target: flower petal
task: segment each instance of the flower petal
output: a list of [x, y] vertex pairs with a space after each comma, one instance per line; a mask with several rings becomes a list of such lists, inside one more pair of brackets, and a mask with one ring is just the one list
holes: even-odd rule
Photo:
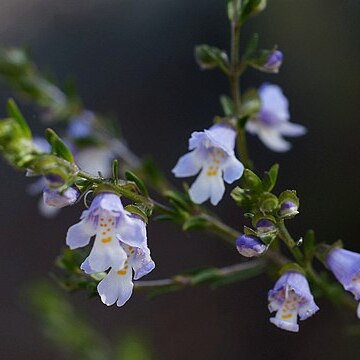
[[289, 122], [286, 122], [279, 124], [277, 127], [278, 130], [282, 135], [292, 137], [302, 136], [302, 135], [306, 134], [307, 130], [305, 127], [299, 124], [297, 124]]
[[187, 177], [196, 175], [200, 170], [202, 166], [202, 160], [198, 150], [193, 150], [193, 151], [186, 154], [179, 158], [179, 159], [176, 165], [172, 170], [172, 173], [177, 177]]
[[89, 242], [91, 237], [95, 235], [95, 230], [91, 223], [85, 219], [78, 223], [71, 226], [68, 230], [66, 237], [66, 244], [71, 248], [69, 249], [74, 249], [88, 245]]
[[143, 248], [147, 248], [147, 241], [146, 226], [145, 222], [137, 218], [126, 211], [124, 211], [119, 221], [117, 229], [116, 228], [117, 236], [116, 234], [117, 239], [126, 244], [134, 247]]
[[199, 175], [191, 186], [189, 190], [189, 195], [192, 201], [197, 204], [200, 204], [206, 201], [211, 195], [211, 185], [209, 179], [209, 178], [206, 174], [206, 169], [203, 169]]
[[258, 135], [262, 142], [269, 148], [274, 151], [279, 152], [284, 152], [288, 151], [291, 147], [291, 144], [283, 139], [280, 133], [275, 129], [266, 129], [262, 128], [259, 132]]
[[132, 255], [130, 259], [130, 263], [132, 267], [134, 270], [134, 280], [137, 280], [151, 272], [155, 267], [155, 262], [151, 259], [150, 254], [150, 250], [148, 249], [144, 250], [140, 249], [136, 249], [134, 254]]
[[242, 163], [234, 156], [229, 156], [225, 163], [222, 167], [224, 179], [228, 184], [230, 184], [241, 177], [243, 173], [244, 169], [244, 167]]
[[114, 239], [110, 242], [105, 244], [101, 242], [101, 240], [96, 239], [93, 247], [88, 257], [88, 263], [90, 268], [95, 272], [99, 272], [106, 271], [110, 267], [115, 266], [123, 266], [127, 258], [127, 254], [126, 253], [121, 246], [118, 240]]
[[270, 317], [270, 322], [282, 329], [285, 330], [293, 332], [298, 332], [299, 330], [299, 326], [297, 323], [293, 323], [286, 321], [284, 321], [275, 317], [271, 318]]
[[224, 182], [221, 175], [221, 172], [219, 172], [218, 175], [212, 176], [210, 180], [211, 188], [211, 195], [210, 200], [211, 204], [215, 206], [219, 203], [223, 196], [225, 191], [225, 187]]

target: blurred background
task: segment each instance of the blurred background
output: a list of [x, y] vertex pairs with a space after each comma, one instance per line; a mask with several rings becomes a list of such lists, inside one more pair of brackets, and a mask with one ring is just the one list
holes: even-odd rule
[[[0, 25], [0, 46], [29, 46], [35, 61], [41, 69], [51, 69], [61, 82], [71, 73], [88, 109], [116, 115], [130, 147], [140, 155], [151, 154], [168, 176], [178, 157], [186, 151], [189, 133], [209, 126], [214, 115], [221, 113], [217, 96], [228, 91], [226, 79], [218, 72], [201, 72], [193, 59], [193, 45], [204, 43], [228, 49], [229, 35], [224, 0], [78, 0], [1, 0]], [[301, 213], [289, 226], [295, 235], [300, 237], [307, 228], [315, 228], [319, 240], [331, 242], [341, 238], [351, 250], [360, 251], [358, 220], [360, 216], [359, 163], [360, 128], [358, 99], [360, 91], [359, 62], [359, 2], [355, 0], [336, 1], [306, 0], [272, 0], [263, 14], [249, 22], [242, 34], [244, 40], [254, 31], [259, 32], [263, 48], [278, 44], [286, 57], [279, 76], [248, 70], [242, 83], [243, 89], [266, 82], [278, 83], [289, 98], [292, 121], [303, 124], [310, 130], [305, 137], [293, 140], [294, 150], [285, 154], [271, 153], [255, 138], [250, 137], [250, 153], [260, 173], [276, 161], [281, 163], [279, 189], [296, 188], [302, 202]], [[75, 309], [110, 342], [116, 343], [134, 334], [145, 341], [147, 349], [138, 359], [206, 359], [210, 360], [247, 358], [258, 359], [358, 359], [360, 355], [359, 337], [348, 336], [348, 326], [358, 323], [354, 314], [330, 304], [324, 299], [317, 300], [322, 311], [303, 323], [299, 335], [281, 331], [268, 322], [267, 292], [274, 282], [265, 275], [213, 291], [205, 287], [186, 290], [147, 300], [143, 294], [136, 293], [124, 308], [105, 307], [97, 297], [89, 300], [85, 294], [65, 295]], [[37, 212], [37, 199], [26, 196], [25, 187], [30, 181], [1, 162], [1, 235], [0, 269], [2, 280], [0, 315], [0, 359], [72, 359], [43, 335], [38, 318], [31, 309], [26, 289], [31, 288], [41, 296], [48, 296], [32, 283], [43, 278], [53, 269], [53, 262], [63, 246], [67, 228], [77, 220], [82, 210], [81, 205], [62, 211], [56, 219], [45, 220]], [[236, 253], [216, 238], [196, 233], [182, 233], [176, 225], [151, 222], [148, 228], [150, 245], [157, 267], [147, 279], [161, 278], [198, 266], [223, 266], [236, 263], [239, 259]], [[231, 201], [224, 200], [216, 210], [227, 222], [239, 228], [243, 223], [239, 210]], [[4, 82], [0, 82], [1, 114], [5, 113], [6, 99], [14, 94]], [[27, 117], [32, 126], [40, 131], [39, 113], [25, 105]], [[55, 302], [61, 312], [64, 306]]]

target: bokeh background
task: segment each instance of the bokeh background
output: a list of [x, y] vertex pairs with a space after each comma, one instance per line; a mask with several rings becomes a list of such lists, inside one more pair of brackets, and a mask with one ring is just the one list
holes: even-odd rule
[[[88, 108], [96, 111], [116, 114], [131, 148], [140, 155], [151, 154], [168, 175], [178, 156], [186, 151], [188, 135], [194, 130], [209, 126], [214, 115], [221, 113], [217, 95], [227, 92], [227, 82], [219, 72], [200, 72], [193, 58], [193, 46], [204, 42], [227, 49], [229, 34], [223, 0], [78, 0], [0, 0], [0, 45], [5, 46], [29, 46], [40, 68], [53, 70], [61, 82], [72, 73]], [[360, 93], [359, 60], [359, 2], [355, 0], [271, 0], [265, 13], [249, 22], [243, 33], [243, 39], [255, 31], [261, 34], [261, 45], [267, 48], [277, 43], [285, 55], [284, 65], [278, 77], [248, 70], [241, 87], [257, 86], [264, 82], [273, 82], [281, 85], [291, 104], [292, 121], [306, 125], [309, 130], [307, 137], [294, 140], [294, 150], [285, 154], [271, 153], [255, 138], [250, 138], [250, 152], [260, 172], [275, 162], [282, 164], [278, 189], [296, 188], [302, 201], [301, 214], [289, 226], [298, 237], [308, 228], [315, 228], [319, 239], [330, 242], [342, 238], [350, 249], [359, 251], [360, 180], [359, 153], [360, 127], [358, 98]], [[317, 315], [303, 323], [299, 335], [279, 330], [269, 323], [266, 296], [273, 282], [264, 275], [214, 291], [203, 287], [170, 294], [149, 301], [141, 294], [135, 294], [124, 308], [106, 307], [96, 298], [89, 300], [84, 293], [68, 296], [76, 309], [108, 339], [115, 341], [131, 332], [141, 335], [149, 345], [154, 359], [191, 359], [226, 360], [247, 358], [258, 359], [358, 359], [360, 355], [359, 337], [347, 336], [347, 327], [357, 322], [355, 315], [319, 299], [321, 310]], [[43, 337], [37, 319], [31, 312], [24, 288], [39, 278], [44, 278], [53, 269], [53, 262], [63, 245], [67, 228], [76, 221], [82, 210], [81, 205], [64, 211], [54, 220], [44, 220], [37, 212], [37, 200], [25, 194], [26, 179], [2, 162], [0, 176], [1, 183], [0, 222], [1, 233], [0, 270], [2, 281], [0, 316], [0, 359], [70, 359]], [[151, 222], [149, 226], [149, 241], [157, 268], [148, 278], [160, 278], [200, 265], [224, 266], [239, 261], [236, 253], [216, 238], [195, 233], [184, 234], [173, 224]], [[216, 210], [228, 223], [240, 227], [243, 221], [237, 208], [229, 201], [223, 201]], [[4, 82], [0, 82], [0, 101], [4, 115], [6, 99], [14, 94]], [[38, 112], [26, 106], [28, 118], [34, 128], [41, 129]]]

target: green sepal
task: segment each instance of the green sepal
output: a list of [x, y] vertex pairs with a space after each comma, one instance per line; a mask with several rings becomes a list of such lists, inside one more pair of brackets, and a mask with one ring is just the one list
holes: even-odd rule
[[218, 48], [203, 44], [204, 45], [199, 45], [195, 47], [195, 57], [197, 62], [202, 69], [212, 69], [218, 67], [222, 69], [227, 69], [228, 65], [228, 57], [225, 51], [218, 49]]
[[295, 263], [288, 263], [281, 267], [281, 268], [279, 271], [280, 276], [281, 276], [287, 272], [291, 271], [300, 273], [301, 274], [305, 276], [305, 272], [304, 270], [299, 264]]
[[234, 114], [234, 105], [233, 101], [230, 97], [225, 95], [221, 95], [220, 98], [220, 102], [225, 116], [230, 116]]
[[274, 164], [270, 169], [269, 171], [265, 172], [265, 174], [264, 178], [262, 182], [264, 191], [271, 192], [275, 186], [277, 181], [278, 176], [279, 166], [278, 164]]
[[317, 258], [326, 266], [327, 266], [327, 262], [326, 261], [328, 254], [332, 251], [337, 248], [343, 248], [343, 244], [342, 240], [338, 240], [332, 244], [320, 243], [320, 244], [316, 246], [314, 253]]
[[148, 217], [144, 210], [139, 206], [134, 204], [131, 204], [124, 207], [126, 208], [123, 208], [133, 214], [137, 215], [142, 218], [142, 220], [146, 223], [148, 223]]
[[262, 213], [271, 213], [278, 208], [279, 202], [278, 198], [273, 194], [268, 192], [261, 194], [261, 196], [259, 202], [259, 208]]
[[251, 16], [257, 15], [259, 13], [264, 10], [267, 4], [267, 0], [242, 0], [242, 9], [240, 18], [241, 24], [245, 21]]
[[194, 216], [192, 217], [191, 217], [185, 221], [182, 227], [183, 231], [194, 230], [199, 230], [206, 229], [209, 225], [209, 221], [199, 216]]
[[32, 134], [30, 128], [27, 123], [20, 110], [13, 99], [9, 99], [7, 103], [7, 110], [9, 117], [13, 118], [18, 124], [21, 128], [23, 137], [30, 139], [32, 138]]
[[257, 236], [257, 232], [253, 229], [249, 227], [245, 226], [244, 225], [243, 232], [244, 230], [244, 234], [249, 235]]
[[298, 208], [300, 204], [299, 199], [296, 194], [296, 191], [294, 190], [287, 190], [283, 192], [282, 192], [279, 197], [279, 203], [281, 204], [285, 202], [290, 201], [294, 203]]
[[71, 151], [70, 150], [65, 144], [60, 137], [56, 134], [54, 130], [53, 130], [49, 128], [45, 130], [45, 135], [48, 142], [51, 146], [51, 153], [56, 155], [70, 162], [70, 163], [74, 163], [74, 158]]
[[125, 174], [125, 178], [129, 181], [133, 181], [137, 186], [140, 191], [144, 196], [148, 197], [148, 192], [146, 187], [144, 183], [137, 175], [130, 171], [126, 171]]
[[167, 191], [163, 194], [176, 209], [181, 209], [187, 211], [189, 210], [190, 205], [184, 195], [178, 192], [170, 190]]
[[265, 219], [271, 221], [274, 225], [276, 224], [276, 220], [275, 217], [269, 214], [265, 214], [265, 216], [263, 213], [259, 212], [260, 213], [256, 213], [252, 218], [252, 225], [255, 227], [260, 220]]

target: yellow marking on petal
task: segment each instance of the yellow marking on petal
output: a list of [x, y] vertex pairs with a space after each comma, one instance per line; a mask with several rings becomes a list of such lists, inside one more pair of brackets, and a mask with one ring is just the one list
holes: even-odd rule
[[110, 218], [109, 217], [108, 222], [112, 222], [112, 218]]
[[127, 271], [125, 270], [118, 270], [117, 273], [119, 275], [126, 275]]
[[105, 231], [101, 233], [103, 234], [101, 235], [106, 235], [106, 231]]
[[104, 221], [104, 218], [100, 218], [100, 221]]
[[128, 265], [127, 264], [124, 268], [126, 271], [128, 269]]
[[112, 237], [110, 236], [106, 238], [101, 239], [103, 240], [100, 240], [104, 243], [108, 243], [112, 241]]
[[281, 316], [283, 320], [284, 319], [288, 319], [293, 317], [293, 315], [291, 314], [285, 314]]
[[135, 253], [135, 250], [132, 250], [130, 251], [132, 255], [133, 254]]
[[107, 228], [107, 231], [110, 232], [111, 230], [111, 228]]

